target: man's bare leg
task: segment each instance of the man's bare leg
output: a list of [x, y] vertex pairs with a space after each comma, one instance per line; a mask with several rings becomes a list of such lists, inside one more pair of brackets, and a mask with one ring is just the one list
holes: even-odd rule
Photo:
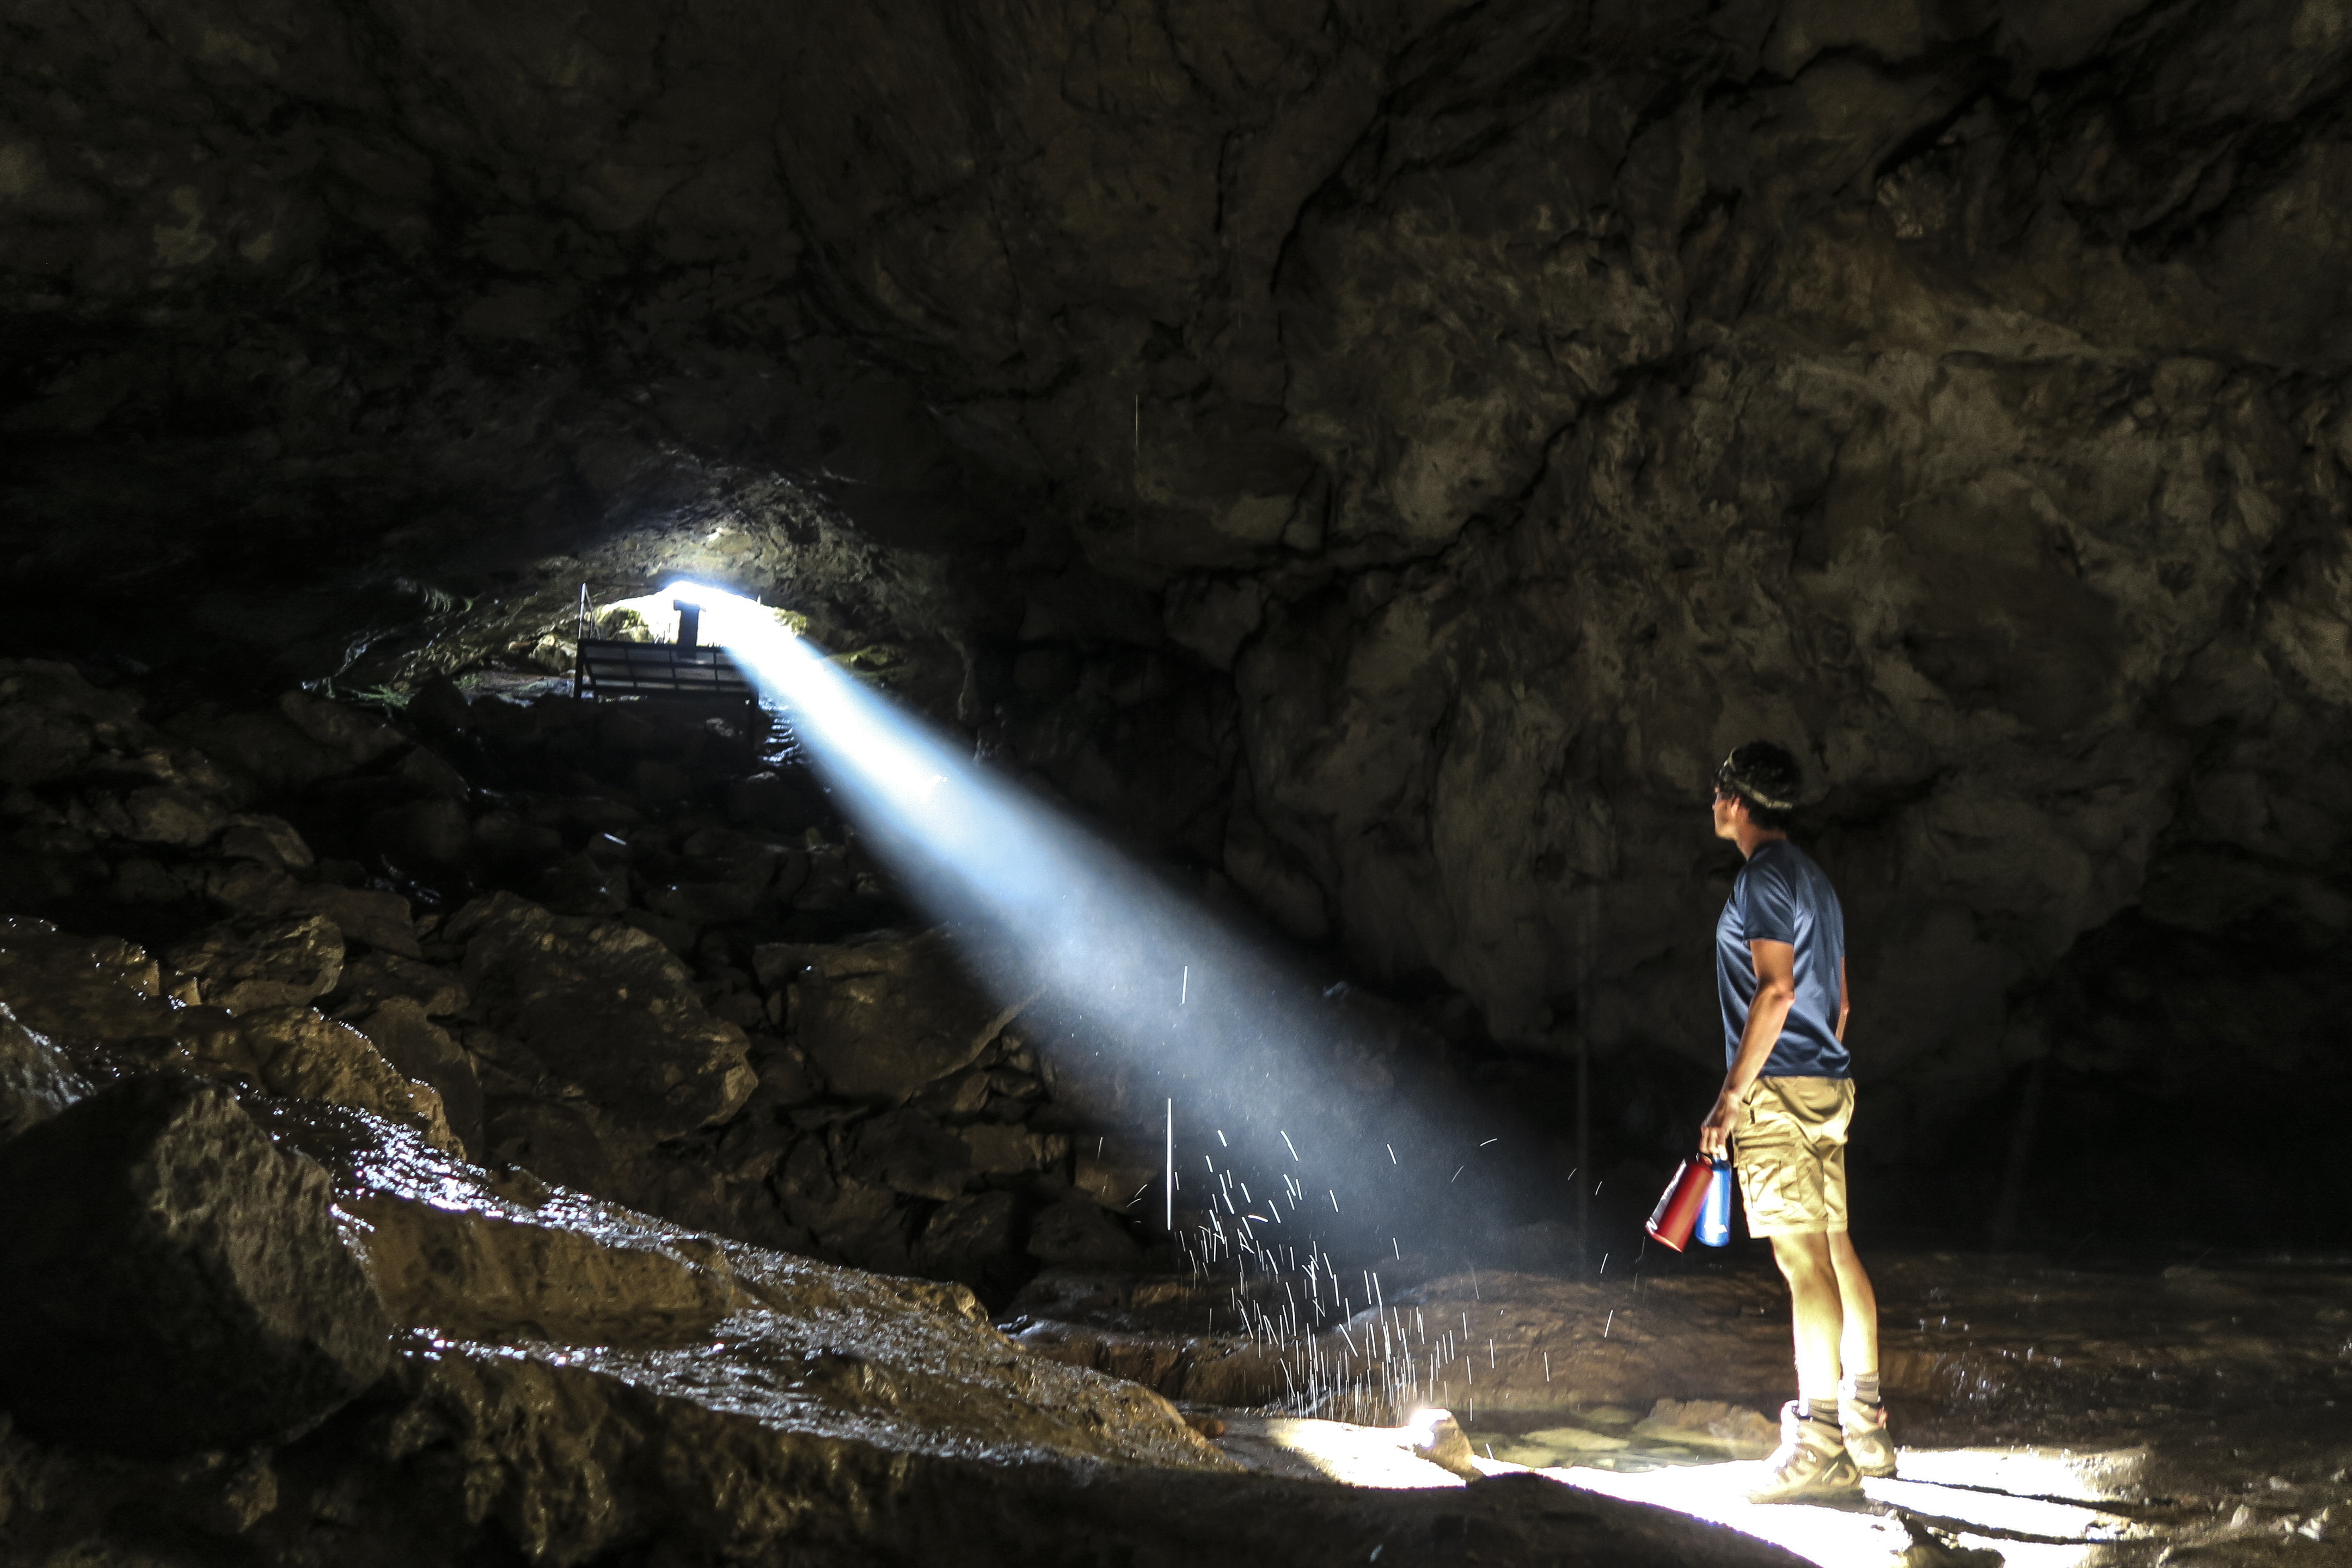
[[[1841, 1369], [1841, 1340], [1847, 1320], [1840, 1291], [1842, 1270], [1834, 1264], [1831, 1237], [1826, 1232], [1772, 1236], [1774, 1257], [1790, 1286], [1800, 1396], [1814, 1410], [1834, 1420]], [[1874, 1364], [1875, 1317], [1874, 1298], [1870, 1314]]]
[[1897, 1460], [1878, 1385], [1877, 1314], [1874, 1288], [1846, 1233], [1839, 1232], [1829, 1235], [1829, 1252], [1843, 1306], [1841, 1352], [1843, 1375], [1837, 1409], [1848, 1455], [1864, 1476], [1886, 1477], [1896, 1473]]
[[1852, 1495], [1860, 1486], [1860, 1473], [1846, 1451], [1838, 1405], [1839, 1349], [1843, 1321], [1837, 1274], [1826, 1233], [1773, 1236], [1774, 1257], [1790, 1288], [1793, 1331], [1801, 1405], [1792, 1401], [1782, 1412], [1780, 1447], [1774, 1452], [1764, 1485], [1748, 1493], [1748, 1500], [1760, 1503], [1791, 1502]]
[[1879, 1369], [1877, 1311], [1874, 1288], [1846, 1231], [1828, 1233], [1828, 1252], [1842, 1308], [1840, 1372], [1844, 1378], [1876, 1378]]

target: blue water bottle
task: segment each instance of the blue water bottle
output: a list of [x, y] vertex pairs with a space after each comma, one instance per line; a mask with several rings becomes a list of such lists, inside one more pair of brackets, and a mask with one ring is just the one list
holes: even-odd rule
[[1713, 1162], [1713, 1179], [1703, 1205], [1696, 1236], [1702, 1245], [1717, 1247], [1727, 1246], [1730, 1237], [1731, 1190], [1734, 1180], [1728, 1161], [1718, 1159]]

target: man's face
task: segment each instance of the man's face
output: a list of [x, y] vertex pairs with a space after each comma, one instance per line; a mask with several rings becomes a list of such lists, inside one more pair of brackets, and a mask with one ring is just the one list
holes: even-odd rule
[[1720, 839], [1736, 840], [1738, 826], [1745, 811], [1744, 802], [1733, 792], [1719, 787], [1714, 794], [1712, 809], [1715, 836]]

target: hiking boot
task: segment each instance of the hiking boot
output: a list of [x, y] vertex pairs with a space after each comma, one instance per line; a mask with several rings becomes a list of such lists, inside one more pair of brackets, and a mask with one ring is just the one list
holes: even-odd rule
[[1781, 1444], [1769, 1460], [1766, 1484], [1746, 1494], [1752, 1503], [1776, 1503], [1853, 1499], [1860, 1493], [1860, 1475], [1847, 1453], [1839, 1426], [1817, 1416], [1800, 1416], [1798, 1402], [1790, 1401], [1781, 1408]]
[[1839, 1408], [1845, 1451], [1863, 1477], [1887, 1478], [1895, 1475], [1896, 1464], [1895, 1450], [1888, 1433], [1887, 1413], [1883, 1404], [1874, 1405], [1842, 1398]]

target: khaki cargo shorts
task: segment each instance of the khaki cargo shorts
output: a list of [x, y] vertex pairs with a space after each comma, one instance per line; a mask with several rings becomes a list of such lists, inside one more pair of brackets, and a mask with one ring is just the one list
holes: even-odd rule
[[1818, 1077], [1765, 1077], [1756, 1082], [1744, 1101], [1732, 1152], [1751, 1237], [1847, 1231], [1846, 1142], [1856, 1094], [1852, 1079]]

